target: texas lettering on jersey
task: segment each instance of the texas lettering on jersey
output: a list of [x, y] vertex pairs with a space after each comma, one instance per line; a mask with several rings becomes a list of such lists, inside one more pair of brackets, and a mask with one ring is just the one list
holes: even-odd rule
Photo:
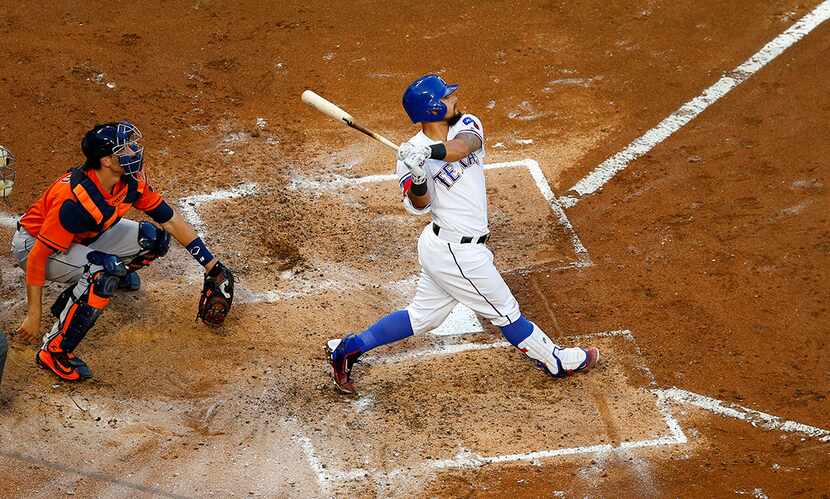
[[479, 157], [475, 152], [471, 154], [455, 163], [444, 163], [437, 173], [432, 176], [433, 180], [442, 184], [449, 190], [455, 183], [460, 180], [466, 169], [475, 166], [481, 166], [481, 161]]

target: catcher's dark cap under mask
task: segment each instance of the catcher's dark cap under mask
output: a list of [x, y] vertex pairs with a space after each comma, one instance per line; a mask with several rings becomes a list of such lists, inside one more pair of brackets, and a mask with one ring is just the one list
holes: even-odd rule
[[128, 120], [102, 124], [98, 124], [86, 133], [81, 144], [82, 150], [87, 160], [87, 164], [96, 164], [101, 158], [112, 155], [117, 156], [125, 175], [134, 177], [142, 171], [143, 163], [143, 152], [144, 148], [141, 143], [142, 135], [138, 128]]

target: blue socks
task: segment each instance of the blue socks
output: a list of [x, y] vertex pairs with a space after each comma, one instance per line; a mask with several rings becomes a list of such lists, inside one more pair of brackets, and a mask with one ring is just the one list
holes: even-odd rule
[[[395, 342], [413, 335], [409, 314], [407, 310], [399, 310], [385, 316], [372, 325], [365, 331], [354, 337], [350, 340], [349, 350], [356, 348], [363, 354], [379, 346]], [[522, 314], [519, 319], [508, 325], [500, 328], [504, 337], [513, 345], [517, 346], [532, 334], [534, 327]]]
[[408, 311], [404, 310], [400, 310], [389, 314], [379, 320], [365, 331], [355, 337], [355, 342], [360, 351], [364, 353], [379, 346], [391, 343], [408, 337], [414, 334], [412, 329]]
[[508, 325], [500, 328], [504, 337], [513, 345], [517, 347], [523, 341], [529, 337], [533, 331], [534, 325], [522, 315], [519, 318], [519, 319]]

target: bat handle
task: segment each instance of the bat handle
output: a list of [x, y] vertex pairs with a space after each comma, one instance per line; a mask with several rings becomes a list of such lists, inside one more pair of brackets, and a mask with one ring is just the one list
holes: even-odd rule
[[380, 136], [378, 140], [384, 145], [397, 152], [399, 148], [400, 147], [384, 137]]
[[399, 146], [394, 143], [385, 137], [375, 132], [364, 127], [358, 123], [351, 121], [346, 121], [347, 125], [358, 130], [359, 131], [374, 138], [384, 145], [395, 151], [399, 150]]

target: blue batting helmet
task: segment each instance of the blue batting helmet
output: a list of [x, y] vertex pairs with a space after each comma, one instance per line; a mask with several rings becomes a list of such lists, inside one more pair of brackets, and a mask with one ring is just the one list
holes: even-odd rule
[[86, 133], [81, 144], [83, 153], [87, 159], [87, 164], [97, 164], [101, 158], [112, 155], [116, 155], [125, 175], [134, 177], [141, 172], [143, 165], [143, 152], [144, 148], [141, 144], [142, 134], [136, 126], [128, 121], [121, 121], [112, 123], [98, 124]]
[[402, 100], [403, 106], [413, 123], [442, 121], [447, 113], [447, 105], [440, 100], [450, 95], [458, 88], [458, 84], [447, 84], [439, 75], [429, 74], [419, 78], [409, 85], [405, 91]]

